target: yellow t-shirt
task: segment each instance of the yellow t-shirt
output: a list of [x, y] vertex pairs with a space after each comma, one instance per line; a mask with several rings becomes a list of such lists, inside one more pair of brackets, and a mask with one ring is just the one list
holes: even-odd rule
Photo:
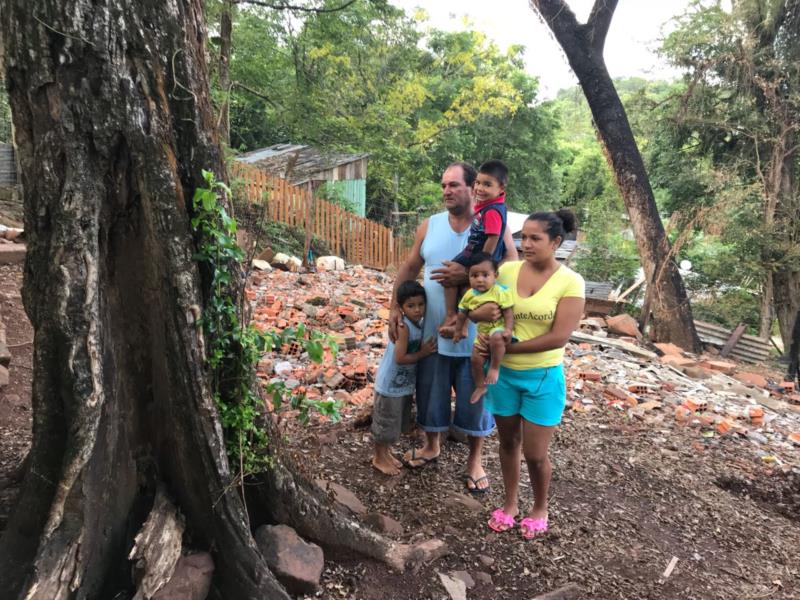
[[[524, 261], [505, 262], [500, 268], [497, 282], [508, 287], [512, 297], [514, 308], [514, 336], [520, 341], [525, 341], [547, 333], [552, 327], [558, 302], [565, 297], [585, 298], [584, 281], [581, 276], [565, 266], [560, 266], [537, 292], [529, 297], [523, 298], [518, 295], [517, 282], [519, 271]], [[519, 370], [556, 366], [562, 364], [564, 349], [560, 348], [541, 352], [524, 354], [506, 354], [502, 362], [504, 367]]]
[[[501, 310], [512, 306], [513, 302], [510, 289], [507, 286], [495, 283], [491, 288], [484, 292], [480, 292], [474, 289], [468, 290], [462, 298], [458, 306], [459, 310], [464, 311], [471, 311], [488, 302], [493, 302], [497, 304]], [[479, 334], [490, 334], [494, 329], [506, 327], [504, 319], [501, 319], [493, 322], [477, 322], [477, 328]]]

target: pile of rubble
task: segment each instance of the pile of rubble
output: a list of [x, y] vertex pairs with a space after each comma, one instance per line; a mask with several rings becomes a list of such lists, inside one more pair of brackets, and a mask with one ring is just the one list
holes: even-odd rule
[[280, 377], [289, 389], [305, 393], [310, 399], [334, 399], [342, 402], [345, 410], [353, 406], [368, 405], [372, 400], [375, 375], [387, 343], [386, 330], [393, 280], [383, 273], [355, 266], [339, 270], [319, 270], [315, 273], [302, 274], [292, 271], [275, 270], [254, 272], [247, 292], [253, 311], [252, 315], [254, 326], [262, 330], [281, 329], [303, 323], [308, 328], [329, 334], [338, 343], [339, 351], [335, 358], [329, 356], [322, 364], [312, 363], [298, 344], [266, 356], [259, 362], [258, 373], [265, 380]]
[[627, 412], [632, 419], [642, 420], [660, 430], [663, 443], [673, 427], [696, 428], [699, 451], [705, 443], [722, 438], [747, 444], [758, 459], [775, 464], [779, 469], [800, 471], [800, 395], [793, 384], [761, 368], [765, 375], [743, 368], [738, 364], [709, 355], [695, 356], [672, 344], [654, 344], [657, 353], [644, 348], [634, 320], [626, 315], [606, 319], [586, 318], [572, 338], [579, 343], [567, 347], [568, 401], [573, 412], [588, 413], [601, 407], [609, 407]]
[[[748, 445], [759, 460], [770, 462], [783, 469], [800, 469], [800, 395], [793, 384], [776, 376], [762, 375], [711, 355], [693, 356], [670, 344], [648, 344], [643, 341], [634, 320], [626, 314], [613, 317], [584, 319], [568, 345], [565, 363], [568, 375], [568, 403], [574, 413], [587, 413], [609, 407], [651, 424], [664, 440], [675, 427], [696, 428], [699, 444], [738, 440]], [[265, 381], [279, 376], [288, 386], [313, 398], [332, 398], [342, 401], [344, 412], [370, 408], [376, 370], [387, 344], [386, 330], [393, 280], [389, 275], [358, 266], [350, 266], [341, 270], [319, 270], [314, 274], [277, 270], [254, 272], [248, 292], [256, 328], [280, 328], [300, 324], [334, 335], [341, 349], [337, 356], [318, 366], [300, 354], [301, 348], [290, 348], [266, 356], [259, 364], [259, 374]]]

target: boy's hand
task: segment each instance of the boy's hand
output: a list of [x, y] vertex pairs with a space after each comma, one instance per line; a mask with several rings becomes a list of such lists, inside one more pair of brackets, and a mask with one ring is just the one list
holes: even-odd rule
[[453, 331], [452, 338], [453, 343], [457, 343], [463, 339], [464, 339], [463, 329], [459, 328], [455, 328]]
[[431, 336], [421, 344], [420, 353], [422, 358], [429, 356], [437, 351], [437, 340], [436, 336]]
[[403, 314], [401, 310], [398, 306], [392, 306], [388, 322], [388, 331], [390, 340], [394, 343], [397, 341], [399, 329], [406, 326], [403, 323]]

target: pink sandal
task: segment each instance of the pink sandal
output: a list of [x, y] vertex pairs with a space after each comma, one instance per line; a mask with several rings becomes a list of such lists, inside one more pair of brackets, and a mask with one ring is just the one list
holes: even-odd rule
[[491, 517], [488, 523], [489, 528], [496, 532], [501, 533], [507, 531], [516, 525], [516, 521], [514, 517], [504, 512], [502, 508], [497, 508], [491, 515]]
[[528, 517], [522, 519], [519, 523], [523, 539], [530, 540], [535, 538], [548, 531], [548, 518], [543, 518], [535, 519]]

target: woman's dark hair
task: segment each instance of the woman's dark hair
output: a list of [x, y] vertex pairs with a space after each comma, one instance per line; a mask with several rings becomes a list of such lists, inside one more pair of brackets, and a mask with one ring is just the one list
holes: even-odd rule
[[424, 299], [426, 299], [426, 294], [423, 286], [419, 282], [412, 280], [403, 282], [398, 288], [397, 293], [397, 303], [401, 306], [410, 298], [421, 296]]
[[570, 233], [576, 230], [576, 218], [573, 212], [567, 209], [561, 209], [554, 212], [537, 212], [530, 215], [527, 219], [529, 221], [537, 221], [545, 224], [545, 230], [549, 238], [552, 240], [559, 236], [563, 242], [566, 234]]

